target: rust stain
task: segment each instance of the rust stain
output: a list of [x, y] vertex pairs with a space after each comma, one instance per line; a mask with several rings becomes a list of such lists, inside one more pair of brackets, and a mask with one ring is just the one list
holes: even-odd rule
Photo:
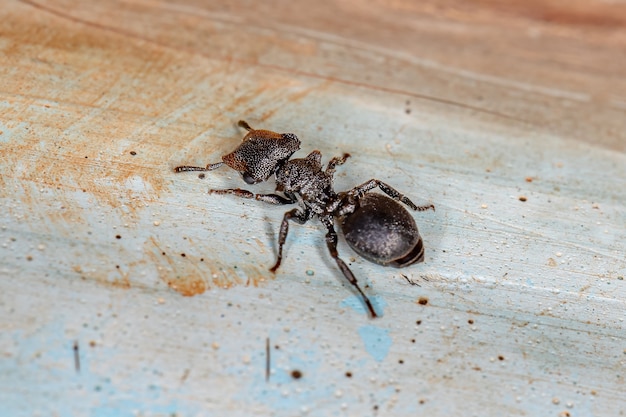
[[524, 18], [572, 26], [623, 27], [626, 23], [626, 8], [623, 4], [607, 2], [592, 2], [578, 0], [570, 1], [566, 3], [556, 0], [537, 0], [521, 2], [514, 2], [502, 0], [479, 0], [476, 6], [487, 10], [500, 11], [518, 18]]
[[[273, 278], [273, 274], [268, 271], [262, 271], [252, 265], [225, 265], [216, 259], [193, 256], [186, 252], [184, 257], [174, 253], [169, 254], [161, 248], [161, 244], [154, 237], [150, 237], [145, 244], [145, 253], [152, 263], [156, 266], [161, 280], [170, 288], [184, 296], [193, 296], [201, 294], [210, 288], [219, 288], [226, 289], [243, 285], [256, 287], [266, 280]], [[245, 280], [240, 276], [246, 276]]]
[[[267, 92], [276, 91], [280, 85], [278, 81], [259, 80], [261, 83], [243, 91], [239, 92], [228, 101], [223, 104], [225, 113], [254, 114], [257, 107], [261, 108], [265, 107], [268, 103], [272, 103], [274, 99], [270, 97], [267, 97]], [[250, 103], [256, 99], [261, 98], [265, 98], [267, 102], [253, 105]], [[256, 126], [252, 125], [253, 129]], [[243, 107], [247, 105], [249, 107]]]
[[[158, 199], [164, 187], [164, 179], [158, 172], [163, 155], [154, 145], [151, 151], [138, 154], [135, 149], [145, 148], [144, 143], [153, 138], [148, 132], [156, 126], [157, 119], [147, 118], [145, 113], [133, 113], [126, 108], [128, 102], [119, 97], [118, 89], [130, 83], [139, 70], [146, 83], [158, 80], [159, 64], [167, 61], [167, 54], [154, 48], [142, 48], [115, 34], [103, 38], [98, 32], [80, 30], [73, 24], [54, 18], [44, 25], [24, 13], [14, 13], [15, 23], [4, 26], [2, 35], [9, 46], [0, 62], [10, 61], [15, 76], [11, 76], [11, 84], [5, 84], [9, 105], [1, 111], [6, 128], [2, 135], [10, 137], [10, 157], [2, 167], [8, 178], [33, 183], [32, 188], [24, 184], [21, 205], [25, 207], [41, 204], [42, 191], [54, 193], [63, 206], [61, 210], [49, 211], [53, 222], [77, 223], [82, 222], [82, 209], [76, 209], [75, 193], [86, 193], [100, 203], [114, 208], [125, 207], [128, 215], [134, 216], [138, 207]], [[139, 106], [149, 110], [155, 107], [151, 96], [142, 92], [142, 86], [129, 86], [128, 93]], [[90, 63], [89, 76], [84, 76], [86, 62]], [[149, 72], [144, 69], [145, 62], [151, 63]], [[110, 65], [98, 65], [105, 59]], [[140, 156], [130, 155], [130, 149]], [[43, 32], [46, 36], [32, 36]], [[33, 81], [46, 79], [45, 83]], [[118, 73], [126, 76], [110, 76]], [[23, 59], [32, 56], [38, 59]]]
[[207, 284], [196, 267], [196, 263], [191, 261], [188, 256], [182, 257], [179, 255], [169, 254], [160, 247], [161, 246], [154, 237], [150, 237], [146, 243], [147, 245], [145, 253], [157, 267], [160, 279], [172, 289], [184, 296], [192, 296], [204, 293], [207, 288]]
[[[187, 252], [165, 252], [156, 237], [150, 237], [144, 244], [143, 256], [137, 260], [120, 265], [111, 262], [111, 254], [104, 255], [95, 251], [81, 263], [77, 263], [70, 266], [71, 270], [79, 276], [83, 281], [90, 281], [104, 287], [127, 290], [132, 288], [144, 290], [155, 290], [154, 285], [137, 280], [133, 281], [132, 277], [146, 271], [146, 267], [152, 266], [156, 269], [159, 279], [169, 288], [184, 296], [189, 297], [199, 295], [211, 288], [218, 288], [227, 289], [237, 286], [249, 286], [258, 287], [268, 280], [274, 279], [275, 275], [264, 269], [250, 264], [227, 265], [216, 259], [191, 255]], [[127, 249], [120, 247], [120, 253], [114, 258], [128, 259], [130, 255], [124, 254]], [[77, 258], [83, 258], [84, 248], [76, 250], [73, 256]], [[109, 267], [103, 268], [102, 264], [109, 264]]]
[[205, 281], [202, 278], [193, 276], [186, 276], [175, 279], [170, 279], [166, 281], [167, 285], [171, 288], [176, 291], [180, 294], [184, 296], [193, 296], [201, 294], [205, 292], [207, 288]]
[[[130, 214], [136, 214], [137, 206], [143, 206], [146, 201], [156, 201], [164, 187], [163, 177], [153, 168], [145, 167], [116, 160], [112, 154], [101, 158], [89, 158], [88, 154], [96, 154], [106, 150], [106, 142], [93, 135], [81, 138], [66, 144], [47, 143], [48, 149], [41, 150], [42, 136], [48, 134], [34, 125], [30, 133], [25, 134], [20, 141], [14, 141], [11, 150], [13, 161], [29, 161], [29, 170], [9, 170], [19, 175], [16, 179], [31, 182], [59, 192], [59, 196], [71, 193], [87, 193], [101, 203], [117, 209], [122, 205], [129, 209]], [[76, 221], [73, 211], [75, 198], [71, 197], [62, 197], [64, 210], [56, 213], [69, 221]], [[40, 200], [40, 191], [38, 189], [26, 196], [26, 204]], [[30, 117], [26, 109], [19, 118]], [[16, 111], [19, 111], [20, 104], [16, 104]]]
[[429, 301], [427, 297], [420, 297], [416, 302], [417, 304], [422, 305], [427, 305]]
[[265, 121], [273, 116], [277, 112], [281, 110], [283, 106], [282, 102], [285, 101], [292, 103], [299, 102], [313, 92], [319, 92], [333, 84], [328, 80], [324, 80], [320, 85], [316, 84], [309, 87], [298, 90], [292, 93], [287, 95], [286, 99], [281, 99], [279, 107], [275, 105], [271, 106], [266, 106], [266, 109], [259, 118], [260, 121]]
[[475, 21], [482, 19], [488, 19], [498, 21], [514, 21], [524, 19], [576, 26], [623, 27], [626, 22], [626, 7], [618, 2], [591, 2], [583, 0], [575, 0], [564, 2], [557, 0], [535, 0], [520, 2], [504, 0], [478, 0], [471, 2], [455, 0], [416, 2], [409, 0], [396, 0], [392, 1], [379, 1], [374, 3], [378, 5], [377, 11], [383, 16], [390, 10], [397, 12], [413, 14], [417, 16], [421, 15], [432, 16], [437, 19], [447, 18], [452, 20]]
[[259, 250], [261, 254], [265, 254], [266, 252], [266, 246], [256, 237], [253, 239]]
[[115, 288], [126, 289], [130, 289], [131, 287], [129, 276], [128, 272], [126, 272], [122, 271], [117, 265], [118, 272], [120, 273], [120, 278], [117, 278], [110, 282], [109, 285]]
[[[98, 257], [96, 253], [83, 264], [72, 265], [71, 268], [75, 273], [79, 274], [82, 280], [91, 281], [101, 286], [112, 288], [127, 290], [133, 287], [140, 287], [145, 288], [145, 285], [139, 285], [132, 283], [130, 278], [137, 267], [145, 265], [143, 261], [136, 261], [129, 264], [124, 271], [119, 265], [114, 265], [109, 268], [102, 268], [102, 262], [97, 261]], [[117, 278], [115, 275], [119, 275]]]

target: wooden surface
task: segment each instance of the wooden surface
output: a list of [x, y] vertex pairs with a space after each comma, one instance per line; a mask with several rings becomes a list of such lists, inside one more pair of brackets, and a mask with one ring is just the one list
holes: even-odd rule
[[[399, 416], [626, 416], [626, 281], [626, 3], [618, 1], [432, 1], [270, 2], [5, 0], [0, 12], [0, 416], [196, 416], [392, 415]], [[244, 186], [237, 174], [225, 168], [199, 176], [173, 173], [174, 165], [215, 163], [244, 137], [236, 122], [242, 117], [258, 128], [297, 133], [304, 145], [297, 157], [319, 148], [325, 160], [348, 151], [354, 156], [338, 170], [336, 190], [344, 190], [376, 176], [420, 202], [434, 202], [438, 211], [414, 214], [427, 247], [425, 263], [401, 270], [379, 267], [357, 257], [341, 242], [340, 249], [383, 317], [372, 321], [327, 254], [319, 222], [291, 227], [284, 264], [275, 276], [267, 270], [274, 262], [278, 225], [285, 209], [207, 193], [207, 189]], [[273, 190], [270, 183], [247, 188], [259, 193]], [[267, 343], [269, 339], [270, 373], [266, 380]]]

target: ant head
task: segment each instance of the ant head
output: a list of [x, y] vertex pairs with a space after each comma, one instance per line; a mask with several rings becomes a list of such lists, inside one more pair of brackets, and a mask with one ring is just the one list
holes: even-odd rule
[[300, 148], [300, 141], [295, 134], [289, 133], [285, 133], [281, 134], [265, 130], [259, 130], [249, 129], [249, 133], [244, 138], [242, 143], [232, 152], [222, 157], [224, 163], [241, 174], [244, 181], [249, 184], [255, 184], [266, 180]]

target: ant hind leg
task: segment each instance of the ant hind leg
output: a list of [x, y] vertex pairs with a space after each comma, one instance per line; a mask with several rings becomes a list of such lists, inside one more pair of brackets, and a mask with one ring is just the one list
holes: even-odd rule
[[359, 286], [356, 278], [352, 272], [342, 259], [338, 257], [337, 244], [337, 235], [332, 224], [326, 224], [328, 231], [326, 238], [327, 246], [332, 257], [336, 262], [345, 277], [355, 288], [362, 298], [372, 318], [379, 317], [373, 307], [372, 303]]
[[374, 188], [378, 187], [382, 191], [390, 197], [396, 200], [400, 201], [414, 210], [419, 211], [429, 210], [430, 209], [435, 210], [435, 208], [432, 204], [417, 206], [407, 197], [389, 185], [377, 179], [372, 179], [350, 190], [349, 193], [358, 199], [366, 193]]

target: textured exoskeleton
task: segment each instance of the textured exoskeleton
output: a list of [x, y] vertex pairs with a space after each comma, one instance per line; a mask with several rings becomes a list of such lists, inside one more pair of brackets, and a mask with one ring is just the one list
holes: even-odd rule
[[381, 194], [369, 193], [358, 199], [358, 207], [351, 213], [340, 219], [342, 231], [348, 244], [361, 256], [371, 261], [386, 266], [403, 267], [424, 261], [424, 251], [423, 242], [414, 219], [405, 208], [394, 200]]

